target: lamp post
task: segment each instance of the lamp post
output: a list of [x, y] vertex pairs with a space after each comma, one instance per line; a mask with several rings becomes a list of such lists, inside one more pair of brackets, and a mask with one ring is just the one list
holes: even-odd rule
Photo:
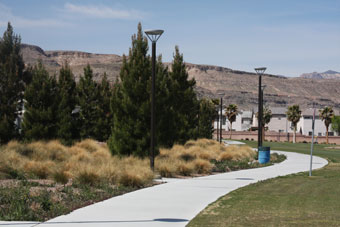
[[152, 170], [153, 171], [154, 171], [154, 167], [155, 147], [155, 84], [156, 64], [156, 43], [164, 31], [162, 30], [146, 30], [145, 33], [152, 43], [152, 73], [151, 102], [151, 130], [150, 151], [150, 166]]
[[261, 133], [261, 147], [262, 145], [262, 144], [265, 139], [265, 129], [264, 125], [265, 126], [263, 122], [263, 113], [264, 97], [263, 99], [264, 90], [266, 87], [266, 85], [262, 85], [261, 88], [261, 102], [262, 118], [261, 116], [262, 121], [261, 130], [262, 128]]
[[223, 92], [217, 94], [220, 96], [220, 133], [219, 137], [220, 135], [219, 139], [220, 145], [222, 141], [222, 123], [223, 121], [222, 114], [223, 98], [223, 97], [225, 93], [221, 93]]
[[261, 67], [259, 68], [255, 68], [256, 73], [259, 75], [259, 81], [258, 94], [259, 92], [258, 101], [258, 137], [258, 151], [262, 144], [262, 122], [263, 112], [262, 95], [262, 76], [266, 69], [266, 67]]

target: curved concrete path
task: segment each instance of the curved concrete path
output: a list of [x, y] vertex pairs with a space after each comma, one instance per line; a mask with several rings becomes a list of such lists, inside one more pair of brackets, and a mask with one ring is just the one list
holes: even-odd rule
[[[271, 151], [286, 155], [287, 159], [282, 163], [267, 167], [237, 171], [208, 176], [186, 179], [164, 179], [167, 183], [139, 190], [109, 199], [74, 211], [67, 215], [61, 216], [40, 224], [24, 223], [17, 225], [12, 222], [12, 226], [27, 226], [49, 227], [53, 226], [67, 227], [84, 226], [88, 227], [93, 226], [106, 227], [111, 226], [128, 227], [149, 227], [184, 226], [209, 204], [215, 201], [220, 197], [238, 188], [263, 180], [276, 177], [300, 172], [309, 171], [310, 156], [291, 152]], [[317, 169], [327, 165], [328, 162], [322, 158], [313, 156], [313, 169]]]

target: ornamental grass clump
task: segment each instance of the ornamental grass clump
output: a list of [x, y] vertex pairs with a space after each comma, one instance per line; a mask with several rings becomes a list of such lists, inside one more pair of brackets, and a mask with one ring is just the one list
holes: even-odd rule
[[156, 157], [156, 164], [155, 169], [161, 176], [165, 177], [188, 176], [194, 176], [198, 174], [208, 174], [216, 169], [215, 163], [230, 161], [240, 162], [242, 161], [246, 162], [254, 160], [255, 152], [249, 146], [225, 146], [225, 145], [213, 140], [203, 139], [197, 140], [190, 140], [183, 145], [175, 145], [170, 149], [160, 149], [160, 153], [158, 157]]
[[77, 143], [70, 147], [62, 145], [58, 140], [46, 142], [39, 141], [25, 144], [13, 141], [2, 147], [0, 151], [0, 179], [18, 178], [37, 179], [49, 179], [65, 185], [71, 180], [79, 184], [96, 185], [104, 182], [111, 184], [138, 187], [142, 187], [150, 183], [154, 177], [153, 173], [150, 169], [148, 159], [140, 159], [132, 157], [122, 157], [112, 156], [106, 144], [100, 143], [93, 140], [88, 139]]

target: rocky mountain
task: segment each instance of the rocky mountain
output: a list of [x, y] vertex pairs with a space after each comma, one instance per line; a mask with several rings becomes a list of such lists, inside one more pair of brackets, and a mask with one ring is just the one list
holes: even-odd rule
[[329, 70], [328, 71], [321, 73], [315, 72], [309, 73], [305, 73], [301, 75], [299, 76], [303, 78], [320, 79], [339, 79], [340, 81], [340, 73], [335, 71]]
[[[336, 109], [340, 109], [340, 80], [336, 79], [321, 80], [319, 79], [299, 77], [295, 78], [264, 74], [262, 83], [267, 86], [264, 91], [264, 101], [266, 105], [278, 107], [284, 107], [294, 104], [298, 104], [303, 108], [310, 107], [315, 103], [317, 107], [332, 106]], [[254, 73], [235, 70], [218, 66], [202, 65], [187, 63], [187, 68], [190, 78], [195, 78], [197, 84], [196, 88], [200, 97], [218, 98], [218, 93], [224, 92], [223, 100], [227, 104], [234, 103], [238, 105], [240, 109], [248, 109], [257, 108], [258, 102], [258, 76]], [[76, 77], [77, 81], [83, 72], [83, 68], [88, 64], [90, 64], [94, 72], [96, 80], [100, 80], [105, 71], [110, 81], [114, 82], [119, 75], [120, 68], [122, 63], [122, 57], [114, 54], [97, 54], [75, 51], [44, 51], [40, 47], [24, 44], [22, 46], [22, 53], [24, 60], [27, 65], [34, 65], [40, 60], [51, 74], [57, 74], [61, 66], [67, 61]], [[327, 71], [329, 75], [333, 73]], [[170, 63], [165, 64], [170, 65]]]

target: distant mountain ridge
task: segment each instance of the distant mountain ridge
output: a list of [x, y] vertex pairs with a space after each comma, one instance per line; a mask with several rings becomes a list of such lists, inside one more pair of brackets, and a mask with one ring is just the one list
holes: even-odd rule
[[[248, 72], [217, 66], [186, 63], [187, 70], [190, 78], [195, 78], [196, 82], [196, 88], [199, 97], [215, 98], [219, 98], [218, 93], [224, 92], [223, 103], [229, 104], [234, 103], [238, 105], [240, 109], [248, 110], [257, 108], [258, 104], [258, 77], [255, 72]], [[340, 91], [340, 79], [328, 79], [326, 80], [300, 77], [294, 78], [274, 75], [264, 74], [262, 83], [267, 86], [264, 91], [264, 104], [273, 107], [286, 107], [293, 104], [298, 104], [303, 109], [312, 106], [315, 102], [317, 107], [332, 106], [336, 109], [340, 109]], [[77, 80], [83, 74], [83, 70], [86, 65], [90, 64], [93, 71], [95, 80], [100, 80], [105, 72], [110, 82], [114, 82], [119, 76], [120, 70], [122, 63], [122, 57], [114, 54], [95, 54], [78, 51], [44, 51], [41, 47], [26, 44], [22, 44], [22, 54], [26, 65], [35, 65], [40, 59], [51, 75], [58, 74], [60, 67], [67, 61]], [[337, 72], [331, 71], [327, 71], [327, 75], [337, 75]], [[171, 63], [163, 63], [170, 67]]]
[[309, 73], [305, 73], [299, 76], [302, 78], [319, 79], [340, 79], [340, 73], [332, 70], [328, 70], [328, 71], [321, 73], [315, 72]]

